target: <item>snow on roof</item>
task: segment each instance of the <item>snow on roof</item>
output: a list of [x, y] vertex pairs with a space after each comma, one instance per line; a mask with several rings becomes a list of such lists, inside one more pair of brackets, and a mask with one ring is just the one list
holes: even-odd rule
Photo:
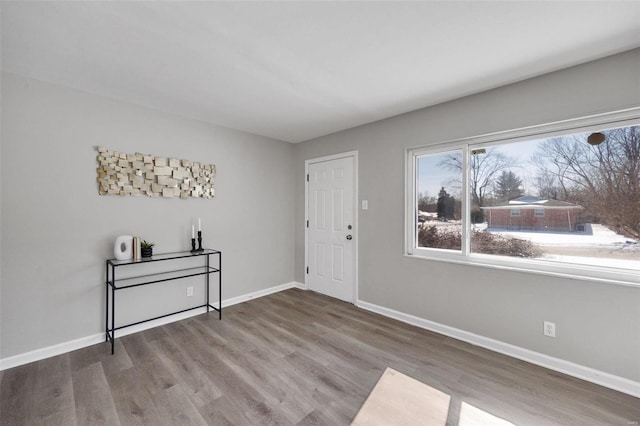
[[521, 196], [523, 197], [516, 198], [507, 202], [500, 203], [494, 206], [485, 207], [481, 207], [481, 209], [510, 209], [514, 208], [525, 209], [581, 209], [582, 207], [578, 205], [563, 201], [555, 200], [551, 200], [533, 196]]
[[515, 199], [509, 200], [508, 204], [543, 204], [548, 202], [549, 200], [538, 197], [530, 196], [523, 196]]

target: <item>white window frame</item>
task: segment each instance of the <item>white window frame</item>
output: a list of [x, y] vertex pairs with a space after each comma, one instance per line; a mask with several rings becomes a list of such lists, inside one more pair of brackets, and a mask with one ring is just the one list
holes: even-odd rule
[[545, 217], [545, 209], [543, 208], [538, 208], [534, 209], [534, 217]]
[[513, 217], [520, 217], [521, 215], [521, 209], [519, 208], [511, 208], [510, 211], [510, 216]]
[[[526, 259], [476, 253], [471, 252], [470, 243], [471, 227], [470, 223], [469, 162], [471, 151], [490, 146], [585, 132], [596, 131], [609, 128], [640, 125], [640, 106], [619, 111], [489, 134], [412, 148], [405, 149], [405, 240], [404, 255], [413, 258], [440, 261], [538, 274], [564, 277], [622, 285], [640, 287], [640, 273], [634, 270], [609, 267], [564, 263], [535, 259]], [[463, 158], [462, 189], [462, 250], [452, 250], [418, 247], [416, 231], [417, 219], [417, 184], [416, 180], [417, 158], [422, 155], [441, 154], [461, 149]]]

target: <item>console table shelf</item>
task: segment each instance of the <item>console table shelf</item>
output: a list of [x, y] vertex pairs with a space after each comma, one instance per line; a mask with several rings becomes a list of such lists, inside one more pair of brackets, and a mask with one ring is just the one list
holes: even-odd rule
[[[106, 268], [105, 293], [106, 297], [105, 316], [106, 342], [111, 342], [111, 353], [114, 354], [115, 348], [115, 331], [128, 327], [200, 308], [212, 309], [218, 312], [220, 320], [222, 316], [222, 308], [221, 304], [222, 298], [221, 290], [222, 284], [222, 253], [217, 250], [205, 249], [196, 253], [189, 251], [159, 254], [148, 258], [120, 260], [110, 259], [106, 261]], [[205, 276], [205, 303], [200, 305], [132, 323], [115, 327], [115, 309], [116, 291], [192, 277]], [[128, 266], [132, 267], [151, 264], [155, 262], [165, 262], [173, 260], [183, 260], [191, 258], [203, 259], [205, 264], [201, 266], [178, 269], [157, 273], [146, 274], [121, 278], [116, 278], [116, 269]], [[213, 306], [210, 302], [210, 274], [218, 274], [218, 290], [219, 298], [218, 307]], [[217, 257], [217, 263], [214, 268], [211, 264], [211, 256]]]
[[[193, 268], [188, 268], [176, 270], [168, 272], [144, 275], [133, 277], [118, 279], [117, 283], [121, 285], [115, 285], [115, 289], [122, 289], [157, 283], [179, 279], [196, 276], [204, 275], [219, 272], [219, 269], [210, 267], [208, 269], [205, 267], [195, 267]], [[113, 281], [109, 281], [108, 285], [114, 285]], [[155, 279], [151, 280], [150, 279], [155, 277]]]

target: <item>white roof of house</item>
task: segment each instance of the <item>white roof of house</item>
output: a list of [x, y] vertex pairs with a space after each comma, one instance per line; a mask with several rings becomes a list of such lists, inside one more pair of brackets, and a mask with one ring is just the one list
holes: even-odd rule
[[518, 208], [519, 209], [582, 209], [582, 206], [564, 201], [556, 200], [551, 200], [533, 196], [523, 196], [497, 205], [495, 206], [481, 207], [481, 209], [489, 210], [508, 209]]

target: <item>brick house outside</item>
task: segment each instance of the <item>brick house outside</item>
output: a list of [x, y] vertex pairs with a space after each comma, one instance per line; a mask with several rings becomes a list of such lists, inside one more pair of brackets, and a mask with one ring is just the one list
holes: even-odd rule
[[481, 207], [485, 214], [489, 229], [524, 230], [538, 230], [556, 232], [567, 232], [576, 231], [577, 212], [583, 207], [572, 203], [529, 196], [524, 196], [490, 207]]

